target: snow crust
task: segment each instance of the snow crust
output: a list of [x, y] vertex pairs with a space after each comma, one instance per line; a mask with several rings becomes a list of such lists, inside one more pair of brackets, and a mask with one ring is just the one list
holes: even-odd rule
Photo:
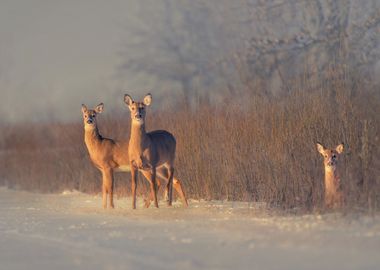
[[139, 199], [138, 210], [132, 210], [130, 198], [116, 199], [114, 210], [102, 210], [101, 205], [101, 197], [88, 195], [77, 192], [66, 192], [54, 195], [44, 195], [10, 190], [0, 187], [0, 269], [165, 269], [372, 269], [379, 269], [380, 261], [380, 220], [379, 216], [329, 214], [317, 215], [278, 215], [266, 210], [259, 204], [232, 202], [211, 202], [190, 200], [190, 207], [184, 210], [179, 202], [169, 209], [162, 200], [159, 209], [143, 208], [144, 201]]

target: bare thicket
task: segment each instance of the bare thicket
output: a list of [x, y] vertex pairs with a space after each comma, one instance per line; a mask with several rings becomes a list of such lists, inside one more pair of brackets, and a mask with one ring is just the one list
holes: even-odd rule
[[[347, 150], [341, 157], [342, 167], [341, 178], [347, 208], [378, 209], [380, 200], [380, 166], [379, 133], [380, 97], [377, 89], [365, 85], [343, 68], [329, 68], [325, 78], [318, 83], [305, 80], [306, 76], [288, 83], [289, 91], [286, 95], [271, 98], [255, 95], [244, 95], [249, 106], [243, 106], [239, 97], [227, 97], [223, 103], [211, 104], [202, 100], [196, 110], [178, 106], [176, 112], [156, 110], [147, 116], [150, 129], [166, 129], [173, 133], [177, 139], [176, 174], [182, 181], [190, 198], [220, 199], [252, 201], [263, 201], [275, 206], [286, 208], [300, 207], [309, 210], [323, 205], [323, 167], [320, 155], [316, 150], [315, 143], [321, 141], [331, 146], [344, 141]], [[64, 189], [77, 189], [84, 192], [96, 193], [101, 191], [101, 176], [91, 164], [83, 142], [83, 127], [79, 120], [81, 115], [78, 108], [78, 123], [66, 124], [53, 123], [45, 124], [21, 124], [2, 127], [0, 175], [4, 184], [10, 187], [47, 192], [58, 192]], [[116, 115], [106, 115], [98, 119], [101, 124], [101, 132], [106, 136], [122, 139], [128, 137], [130, 124], [125, 111]], [[128, 194], [130, 189], [130, 174], [119, 174], [116, 178], [115, 193], [120, 196]], [[145, 181], [139, 180], [139, 194], [147, 192]]]

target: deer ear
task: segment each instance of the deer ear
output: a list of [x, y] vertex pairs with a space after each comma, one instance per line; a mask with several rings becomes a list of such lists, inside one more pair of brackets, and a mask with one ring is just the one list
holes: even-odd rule
[[152, 96], [149, 92], [144, 98], [143, 101], [144, 105], [149, 106], [151, 104], [152, 100]]
[[336, 150], [340, 155], [344, 150], [344, 144], [343, 143], [339, 144], [336, 148]]
[[318, 152], [322, 154], [323, 156], [325, 149], [325, 148], [322, 144], [318, 143], [316, 144]]
[[102, 113], [104, 109], [104, 105], [105, 104], [101, 103], [100, 104], [96, 106], [95, 111], [97, 113]]
[[133, 99], [127, 94], [125, 94], [124, 97], [124, 102], [129, 106], [131, 106], [133, 102]]
[[81, 109], [83, 114], [87, 112], [88, 110], [86, 106], [87, 105], [82, 104], [82, 105]]

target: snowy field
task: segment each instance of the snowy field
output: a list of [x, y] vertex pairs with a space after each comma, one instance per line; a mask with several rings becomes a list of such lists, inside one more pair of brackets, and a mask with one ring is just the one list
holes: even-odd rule
[[0, 269], [8, 270], [17, 269], [187, 269], [357, 269], [380, 269], [380, 218], [361, 215], [343, 216], [336, 214], [293, 216], [282, 216], [269, 213], [258, 206], [246, 203], [190, 201], [189, 209], [183, 209], [179, 203], [174, 204], [174, 208], [167, 208], [164, 202], [160, 202], [161, 209], [144, 209], [142, 199], [135, 211], [131, 210], [129, 199], [115, 200], [115, 210], [101, 210], [101, 196], [92, 196], [74, 192], [57, 195], [44, 195], [8, 190], [0, 187]]

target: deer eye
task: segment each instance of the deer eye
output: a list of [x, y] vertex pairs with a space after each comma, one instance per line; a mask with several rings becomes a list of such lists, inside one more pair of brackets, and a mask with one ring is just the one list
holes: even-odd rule
[[335, 153], [332, 157], [333, 158], [335, 159], [336, 157]]
[[329, 156], [325, 155], [323, 156], [326, 158]]
[[83, 117], [87, 118], [89, 116], [86, 115]]

